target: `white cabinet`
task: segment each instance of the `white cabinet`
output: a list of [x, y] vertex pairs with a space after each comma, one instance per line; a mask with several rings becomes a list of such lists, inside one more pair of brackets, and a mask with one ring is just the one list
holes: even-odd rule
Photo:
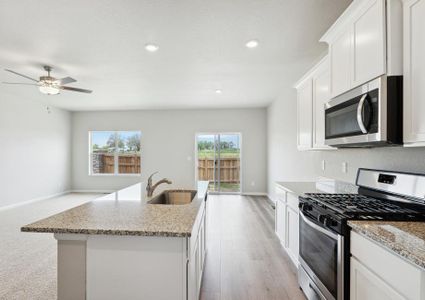
[[275, 213], [275, 228], [276, 234], [283, 245], [285, 245], [285, 220], [286, 214], [285, 209], [286, 211], [286, 205], [282, 200], [278, 199], [276, 200]]
[[[275, 230], [276, 234], [285, 250], [297, 268], [298, 266], [299, 242], [298, 209], [298, 196], [288, 191], [285, 191], [284, 197], [277, 197], [276, 201], [275, 214]], [[276, 191], [282, 191], [282, 187], [276, 183]]]
[[204, 213], [198, 224], [197, 230], [195, 231], [196, 235], [191, 237], [189, 246], [190, 251], [187, 263], [187, 291], [188, 295], [187, 299], [192, 300], [199, 299], [199, 295], [202, 281], [206, 251], [206, 213]]
[[287, 206], [286, 213], [286, 245], [285, 245], [288, 253], [291, 258], [296, 266], [298, 265], [299, 243], [299, 230], [298, 211], [293, 209], [289, 206]]
[[398, 299], [423, 300], [425, 293], [425, 271], [409, 263], [402, 258], [378, 244], [352, 231], [351, 238], [350, 279], [350, 300], [375, 300]]
[[308, 150], [312, 148], [312, 81], [310, 78], [303, 82], [297, 89], [297, 145], [299, 150]]
[[333, 98], [384, 74], [393, 75], [402, 75], [402, 67], [401, 47], [402, 33], [400, 29], [401, 25], [402, 15], [400, 0], [359, 0], [353, 2], [319, 41], [328, 43], [331, 66], [331, 97]]
[[329, 88], [330, 84], [329, 69], [329, 62], [328, 57], [325, 57], [306, 74], [295, 86], [297, 90], [297, 126], [298, 130], [297, 134], [298, 146], [298, 150], [321, 150], [332, 149], [329, 147], [325, 146], [325, 129], [324, 106], [325, 103], [330, 100], [330, 95]]
[[330, 100], [330, 77], [329, 62], [327, 58], [320, 63], [317, 70], [313, 75], [313, 129], [312, 133], [313, 137], [313, 149], [330, 149], [330, 147], [325, 145], [325, 103]]
[[359, 17], [355, 19], [353, 26], [353, 81], [351, 85], [353, 87], [358, 86], [379, 76], [385, 74], [385, 62], [386, 58], [385, 43], [385, 0], [376, 0], [372, 1], [369, 1], [365, 7], [365, 10], [361, 12]]
[[425, 24], [425, 0], [409, 0], [404, 2], [404, 80], [404, 143], [408, 146], [425, 146], [425, 66], [425, 36], [424, 32]]
[[377, 276], [370, 270], [364, 266], [357, 260], [355, 258], [351, 258], [350, 261], [351, 266], [350, 269], [350, 300], [360, 300], [399, 299], [407, 299], [402, 296], [383, 280]]
[[331, 97], [334, 97], [350, 89], [351, 85], [351, 76], [352, 44], [353, 36], [351, 28], [341, 33], [329, 46], [330, 59], [331, 63]]

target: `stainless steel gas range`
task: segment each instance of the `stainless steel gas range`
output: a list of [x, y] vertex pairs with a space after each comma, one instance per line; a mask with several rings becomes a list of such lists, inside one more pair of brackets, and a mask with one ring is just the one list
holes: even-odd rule
[[384, 220], [425, 221], [425, 175], [366, 169], [358, 169], [356, 183], [359, 188], [358, 194], [306, 194], [300, 198], [299, 241], [299, 257], [300, 265], [298, 273], [299, 284], [308, 299], [349, 300], [349, 264], [350, 252], [349, 244], [350, 229], [347, 224], [347, 220]]

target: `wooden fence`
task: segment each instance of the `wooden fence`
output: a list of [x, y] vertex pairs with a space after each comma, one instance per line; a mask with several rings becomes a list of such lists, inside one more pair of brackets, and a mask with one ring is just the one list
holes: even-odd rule
[[[220, 182], [231, 183], [240, 183], [240, 158], [220, 158]], [[214, 181], [214, 159], [203, 158], [198, 160], [198, 176], [199, 180], [203, 180]]]
[[[118, 173], [123, 174], [140, 174], [141, 170], [140, 163], [140, 155], [134, 154], [118, 154], [118, 169], [119, 167]], [[97, 164], [97, 169], [94, 173], [101, 173], [99, 174], [105, 173], [107, 174], [114, 173], [114, 154], [106, 153], [100, 153], [96, 154], [93, 154], [93, 165], [96, 166]]]

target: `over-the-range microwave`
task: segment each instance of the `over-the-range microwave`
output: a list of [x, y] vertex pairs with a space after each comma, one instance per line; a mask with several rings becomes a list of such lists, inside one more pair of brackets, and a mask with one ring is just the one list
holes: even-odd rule
[[346, 93], [331, 99], [325, 106], [325, 144], [336, 147], [369, 147], [398, 145], [402, 144], [403, 140], [402, 136], [403, 132], [403, 105], [402, 76], [381, 76], [369, 82]]

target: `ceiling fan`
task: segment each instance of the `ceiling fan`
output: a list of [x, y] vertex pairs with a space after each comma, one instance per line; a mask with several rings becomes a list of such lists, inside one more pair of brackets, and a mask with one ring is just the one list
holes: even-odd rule
[[44, 70], [47, 72], [47, 76], [40, 76], [39, 80], [30, 77], [8, 69], [5, 69], [5, 71], [12, 73], [30, 80], [37, 83], [23, 83], [7, 82], [3, 82], [3, 84], [28, 85], [38, 86], [41, 93], [51, 95], [59, 94], [60, 90], [64, 90], [78, 92], [88, 93], [92, 93], [92, 90], [78, 88], [66, 86], [64, 85], [71, 83], [76, 82], [76, 80], [70, 77], [66, 77], [61, 79], [57, 79], [49, 75], [53, 68], [49, 66], [43, 66]]

